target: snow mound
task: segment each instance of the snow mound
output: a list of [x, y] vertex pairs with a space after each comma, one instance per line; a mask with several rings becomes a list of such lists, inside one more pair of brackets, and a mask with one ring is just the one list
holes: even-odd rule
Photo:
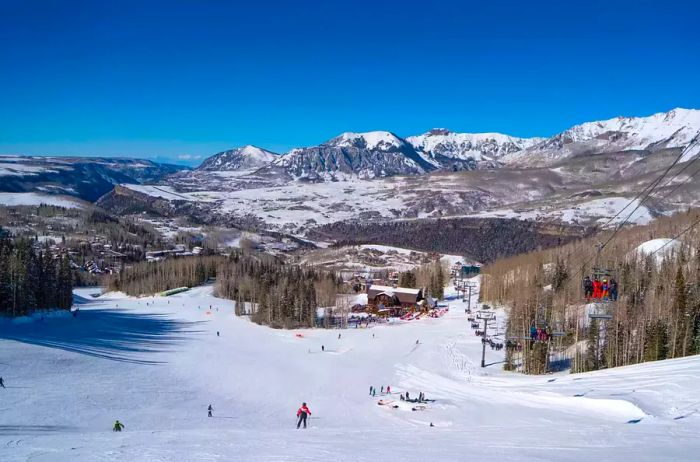
[[680, 242], [669, 238], [659, 238], [647, 241], [639, 245], [635, 250], [635, 254], [644, 257], [648, 255], [654, 254], [657, 264], [660, 264], [665, 259], [673, 255], [680, 245]]

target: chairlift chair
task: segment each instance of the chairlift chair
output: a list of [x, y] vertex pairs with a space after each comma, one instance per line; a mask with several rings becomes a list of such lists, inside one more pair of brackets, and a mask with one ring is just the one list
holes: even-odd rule
[[608, 308], [608, 306], [604, 304], [596, 304], [596, 305], [593, 311], [589, 313], [589, 319], [594, 320], [594, 319], [599, 320], [603, 320], [605, 321], [610, 320], [613, 318], [612, 314]]

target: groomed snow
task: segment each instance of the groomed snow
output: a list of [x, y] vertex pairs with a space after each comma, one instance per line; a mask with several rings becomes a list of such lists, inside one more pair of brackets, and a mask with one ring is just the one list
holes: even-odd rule
[[[501, 371], [502, 354], [487, 350], [485, 370], [478, 367], [482, 343], [469, 329], [463, 304], [450, 289], [450, 310], [444, 318], [430, 318], [367, 329], [285, 331], [258, 326], [234, 315], [232, 302], [214, 298], [208, 286], [170, 297], [133, 298], [111, 293], [94, 300], [87, 289], [78, 292], [79, 317], [51, 318], [29, 324], [0, 326], [0, 372], [7, 388], [0, 390], [0, 460], [43, 462], [114, 460], [147, 461], [243, 460], [248, 461], [396, 461], [533, 460], [588, 461], [592, 460], [697, 461], [700, 424], [699, 401], [700, 358], [694, 357], [579, 375], [560, 374], [529, 377]], [[407, 391], [437, 400], [418, 412], [398, 399], [398, 393]], [[295, 430], [295, 411], [306, 400], [312, 412], [308, 430]], [[368, 396], [369, 386], [391, 386], [393, 395]], [[121, 434], [110, 431], [116, 418], [127, 426]], [[395, 400], [398, 409], [377, 405], [378, 399]], [[208, 404], [214, 407], [214, 418], [205, 416]], [[499, 311], [498, 331], [502, 333], [503, 313]]]

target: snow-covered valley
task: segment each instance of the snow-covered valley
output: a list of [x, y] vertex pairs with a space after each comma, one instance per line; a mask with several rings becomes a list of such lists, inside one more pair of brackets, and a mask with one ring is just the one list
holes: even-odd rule
[[[175, 296], [134, 298], [112, 293], [93, 298], [90, 290], [77, 290], [78, 317], [50, 317], [30, 323], [0, 323], [0, 373], [7, 388], [0, 390], [0, 461], [88, 461], [107, 460], [156, 461], [231, 460], [278, 461], [325, 460], [349, 461], [494, 459], [526, 461], [539, 460], [696, 460], [698, 450], [700, 357], [692, 357], [584, 374], [558, 374], [531, 377], [501, 371], [502, 352], [486, 351], [487, 368], [480, 369], [481, 343], [467, 323], [464, 303], [448, 292], [448, 315], [364, 329], [276, 331], [234, 316], [232, 302], [213, 297], [211, 287], [205, 286]], [[304, 400], [312, 411], [308, 430], [296, 430], [295, 412]], [[422, 410], [412, 411], [413, 404], [399, 401], [400, 392], [435, 399]], [[493, 335], [502, 335], [504, 312], [500, 311]], [[121, 434], [110, 431], [116, 418], [126, 426]], [[399, 407], [376, 405], [379, 400], [393, 400]], [[379, 387], [391, 385], [392, 395], [381, 395]], [[369, 386], [378, 387], [377, 396], [368, 396]], [[213, 418], [207, 417], [207, 405], [214, 408]]]

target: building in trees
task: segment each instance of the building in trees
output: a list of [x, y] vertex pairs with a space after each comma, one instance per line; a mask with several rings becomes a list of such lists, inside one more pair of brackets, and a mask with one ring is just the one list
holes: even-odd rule
[[409, 311], [421, 308], [421, 303], [424, 299], [422, 289], [418, 289], [399, 287], [394, 287], [379, 285], [371, 285], [368, 289], [368, 305], [371, 310], [381, 313], [385, 313], [390, 316], [401, 316]]

